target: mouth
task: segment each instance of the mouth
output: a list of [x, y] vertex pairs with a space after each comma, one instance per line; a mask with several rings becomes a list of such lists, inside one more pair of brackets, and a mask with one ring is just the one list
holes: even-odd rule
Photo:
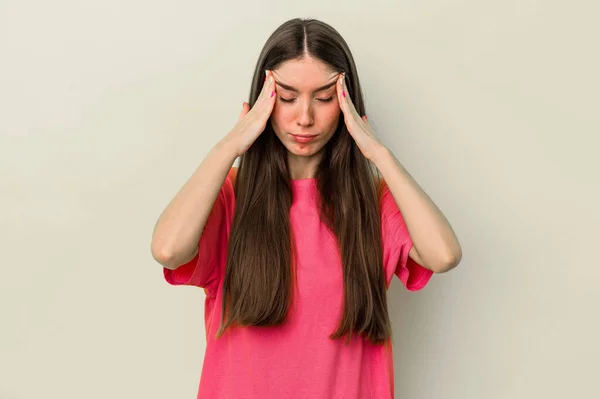
[[311, 141], [317, 137], [319, 135], [295, 135], [291, 134], [292, 138], [297, 142], [302, 143], [307, 143]]

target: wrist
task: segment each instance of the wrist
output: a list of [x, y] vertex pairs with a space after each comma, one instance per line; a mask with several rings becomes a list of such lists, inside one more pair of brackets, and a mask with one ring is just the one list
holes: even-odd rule
[[386, 157], [389, 157], [390, 153], [390, 151], [385, 145], [381, 144], [377, 146], [377, 148], [373, 151], [373, 155], [371, 159], [371, 160], [377, 167], [379, 162], [384, 161]]
[[218, 152], [222, 153], [231, 158], [235, 159], [239, 157], [238, 148], [234, 144], [232, 140], [227, 136], [222, 139], [217, 143], [213, 149]]

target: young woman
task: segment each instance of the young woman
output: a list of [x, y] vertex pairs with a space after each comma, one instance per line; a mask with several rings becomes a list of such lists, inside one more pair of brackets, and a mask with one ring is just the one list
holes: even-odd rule
[[[162, 266], [168, 284], [201, 286], [206, 293], [205, 314], [207, 344], [197, 398], [315, 398], [393, 398], [393, 365], [391, 332], [386, 293], [395, 274], [408, 290], [423, 289], [433, 274], [452, 270], [461, 260], [461, 246], [444, 216], [391, 153], [375, 136], [367, 120], [356, 66], [346, 42], [333, 27], [316, 20], [293, 19], [280, 26], [266, 42], [255, 68], [249, 102], [244, 104], [237, 124], [211, 151], [161, 215], [153, 232], [152, 255]], [[239, 168], [232, 166], [240, 156]]]

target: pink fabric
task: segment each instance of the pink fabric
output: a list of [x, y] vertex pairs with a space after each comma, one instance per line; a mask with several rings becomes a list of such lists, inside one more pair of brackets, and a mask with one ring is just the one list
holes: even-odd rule
[[[205, 325], [207, 344], [197, 397], [204, 399], [239, 398], [281, 399], [292, 398], [331, 399], [386, 399], [394, 397], [394, 381], [392, 349], [389, 345], [376, 346], [355, 335], [349, 345], [344, 347], [344, 339], [335, 342], [327, 337], [336, 329], [342, 311], [343, 297], [342, 268], [334, 237], [320, 221], [315, 203], [316, 191], [315, 179], [293, 180], [293, 202], [290, 215], [298, 252], [298, 263], [296, 300], [289, 311], [287, 324], [277, 327], [250, 327], [231, 329], [219, 339], [214, 339], [221, 319], [222, 281], [224, 275], [226, 250], [235, 204], [232, 180], [237, 169], [233, 167], [214, 205], [199, 244], [198, 256], [175, 270], [164, 269], [164, 277], [169, 284], [198, 286], [205, 290]], [[382, 231], [386, 284], [389, 289], [394, 273], [408, 290], [415, 291], [425, 287], [433, 273], [407, 257], [413, 244], [401, 214], [389, 190], [385, 186], [382, 199]]]

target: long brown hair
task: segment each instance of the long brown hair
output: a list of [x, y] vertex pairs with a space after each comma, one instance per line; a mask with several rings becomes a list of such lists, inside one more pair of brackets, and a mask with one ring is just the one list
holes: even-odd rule
[[[292, 199], [291, 177], [287, 162], [287, 150], [277, 137], [269, 121], [264, 131], [247, 151], [241, 156], [234, 187], [236, 203], [228, 247], [223, 293], [221, 324], [216, 336], [221, 337], [229, 325], [250, 326], [274, 326], [283, 324], [292, 300], [295, 277], [295, 253], [289, 215]], [[365, 158], [348, 132], [341, 112], [337, 130], [323, 149], [323, 155], [315, 173], [319, 195], [320, 218], [337, 238], [343, 268], [344, 298], [343, 316], [336, 331], [330, 335], [331, 340], [347, 336], [346, 345], [354, 332], [377, 344], [385, 344], [391, 337], [391, 326], [388, 313], [381, 238], [380, 214], [381, 180], [376, 168]], [[320, 60], [338, 73], [345, 72], [348, 91], [359, 114], [365, 115], [364, 103], [355, 63], [348, 46], [340, 34], [326, 23], [312, 19], [293, 19], [284, 23], [274, 31], [265, 44], [256, 65], [251, 88], [249, 105], [253, 106], [264, 84], [264, 70], [273, 70], [286, 61], [300, 59], [307, 56]]]

